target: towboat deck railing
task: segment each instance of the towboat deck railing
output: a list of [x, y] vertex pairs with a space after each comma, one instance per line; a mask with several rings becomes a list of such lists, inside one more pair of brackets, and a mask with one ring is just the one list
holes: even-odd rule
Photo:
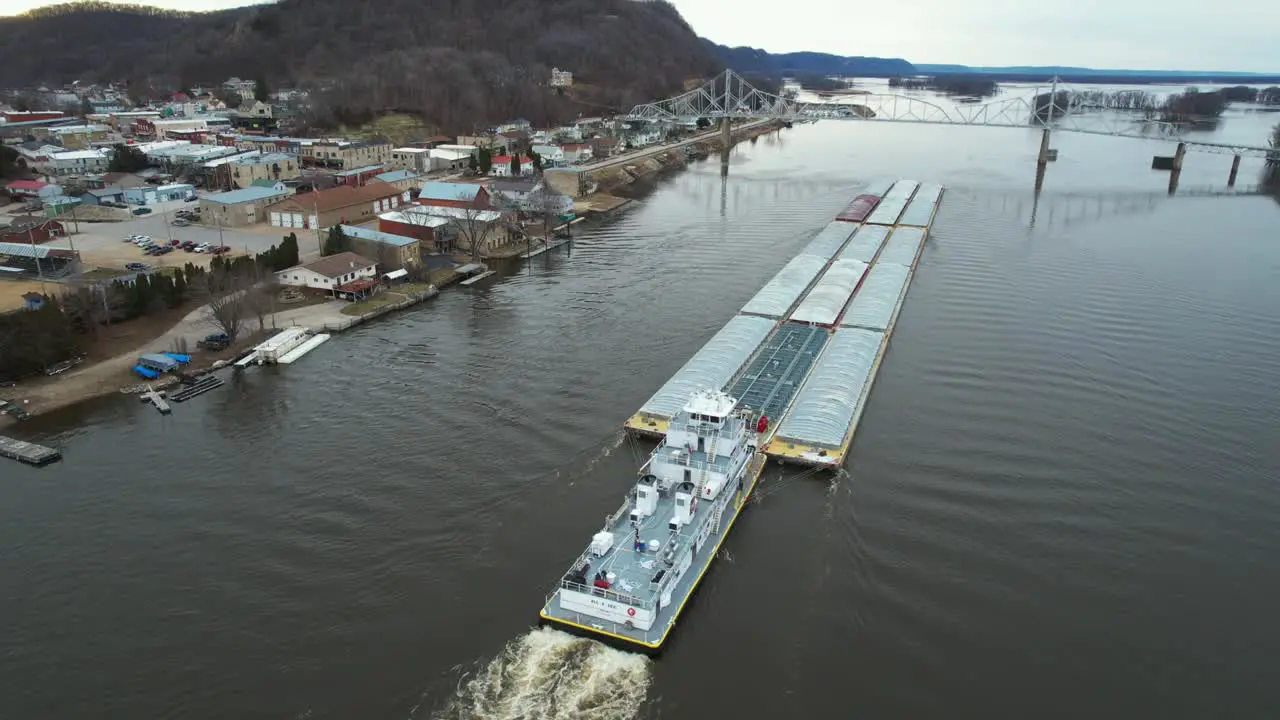
[[575, 582], [562, 578], [561, 588], [575, 591], [623, 603], [632, 606], [648, 609], [656, 609], [657, 599], [644, 600], [633, 595], [621, 593], [612, 590]]

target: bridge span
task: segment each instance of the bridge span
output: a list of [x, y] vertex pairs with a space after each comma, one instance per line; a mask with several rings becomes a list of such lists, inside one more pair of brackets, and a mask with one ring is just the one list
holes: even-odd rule
[[912, 123], [1038, 129], [1141, 139], [1172, 140], [1179, 142], [1180, 154], [1186, 150], [1240, 156], [1280, 159], [1280, 148], [1211, 142], [1186, 138], [1182, 125], [1120, 113], [1090, 112], [1096, 109], [1096, 91], [1082, 89], [1055, 81], [1043, 94], [1005, 98], [986, 103], [957, 103], [951, 107], [923, 98], [903, 94], [873, 93], [851, 95], [845, 101], [807, 102], [759, 90], [729, 68], [723, 74], [690, 91], [663, 100], [635, 106], [624, 118], [632, 120], [662, 120], [681, 123], [702, 118], [713, 121], [772, 120], [796, 123], [823, 120]]

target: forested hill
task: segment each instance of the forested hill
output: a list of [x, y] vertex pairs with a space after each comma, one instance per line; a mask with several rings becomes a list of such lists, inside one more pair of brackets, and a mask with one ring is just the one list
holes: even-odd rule
[[[62, 83], [77, 79], [100, 81], [130, 80], [135, 89], [217, 84], [231, 76], [266, 79], [271, 85], [325, 88], [317, 97], [323, 108], [348, 121], [389, 108], [416, 112], [443, 129], [464, 129], [521, 115], [539, 123], [610, 106], [622, 107], [674, 94], [686, 79], [714, 74], [719, 68], [714, 56], [666, 0], [282, 0], [276, 4], [197, 14], [164, 12], [149, 8], [92, 2], [55, 6], [0, 21], [0, 85], [11, 87]], [[575, 73], [573, 97], [561, 97], [546, 87], [552, 66]]]
[[787, 74], [792, 75], [826, 75], [852, 77], [895, 77], [916, 75], [916, 70], [912, 64], [903, 59], [854, 56], [843, 56], [814, 52], [772, 53], [759, 49], [747, 47], [731, 47], [720, 45], [704, 39], [706, 48], [722, 64], [740, 72], [776, 76]]

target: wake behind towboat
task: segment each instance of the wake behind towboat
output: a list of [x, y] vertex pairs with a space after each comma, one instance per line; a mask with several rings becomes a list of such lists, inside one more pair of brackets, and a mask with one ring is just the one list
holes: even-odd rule
[[749, 411], [737, 409], [737, 400], [720, 391], [697, 391], [671, 421], [663, 439], [639, 472], [640, 476], [621, 507], [612, 514], [548, 597], [539, 618], [568, 630], [597, 637], [627, 649], [653, 653], [661, 649], [684, 606], [711, 563], [759, 478], [766, 458], [758, 449], [759, 433], [767, 421], [756, 421]]

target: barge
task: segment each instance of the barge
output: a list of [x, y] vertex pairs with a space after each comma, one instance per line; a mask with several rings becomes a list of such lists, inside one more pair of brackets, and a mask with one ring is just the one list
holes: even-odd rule
[[944, 194], [942, 185], [905, 180], [878, 180], [867, 185], [702, 348], [624, 424], [628, 431], [642, 436], [663, 437], [683, 397], [696, 387], [722, 388], [740, 400], [742, 408], [761, 418], [760, 449], [780, 461], [834, 469], [842, 466]]

